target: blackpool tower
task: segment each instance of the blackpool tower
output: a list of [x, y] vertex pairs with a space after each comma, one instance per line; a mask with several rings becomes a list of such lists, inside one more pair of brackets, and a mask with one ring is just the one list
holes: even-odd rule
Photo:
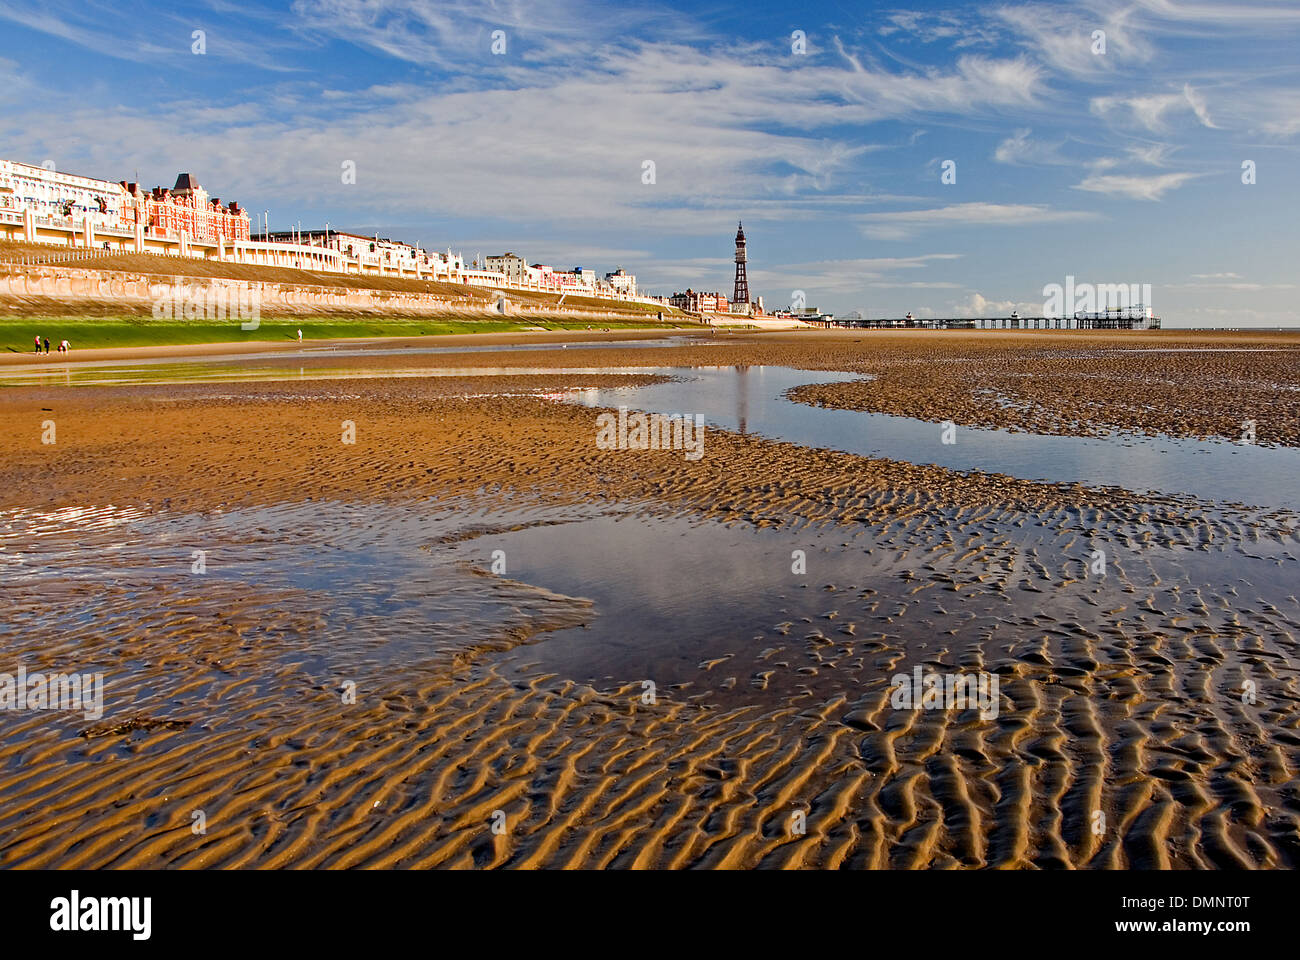
[[736, 267], [734, 291], [732, 300], [733, 304], [742, 303], [749, 304], [749, 295], [746, 272], [746, 242], [743, 230], [743, 224], [738, 224], [738, 229], [735, 241], [736, 245], [735, 260]]

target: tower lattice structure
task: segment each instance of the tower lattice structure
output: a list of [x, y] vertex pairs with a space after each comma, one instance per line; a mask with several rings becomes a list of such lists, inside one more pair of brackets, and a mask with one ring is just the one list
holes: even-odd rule
[[738, 230], [735, 241], [736, 245], [735, 260], [736, 268], [732, 303], [749, 303], [749, 293], [747, 281], [746, 266], [747, 257], [745, 236], [743, 232], [743, 223], [738, 223]]

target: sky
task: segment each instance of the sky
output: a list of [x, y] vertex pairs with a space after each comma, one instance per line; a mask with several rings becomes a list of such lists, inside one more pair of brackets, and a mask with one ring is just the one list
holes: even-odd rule
[[734, 229], [744, 220], [751, 292], [773, 310], [802, 297], [823, 311], [880, 317], [1040, 315], [1050, 283], [1151, 284], [1153, 310], [1169, 327], [1298, 325], [1296, 260], [1300, 249], [1300, 2], [1150, 0], [898, 6], [868, 3], [710, 2], [597, 4], [578, 0], [295, 0], [289, 4], [218, 0], [192, 3], [0, 0], [0, 157], [100, 178], [169, 186], [185, 170], [223, 201], [236, 200], [273, 229], [331, 226], [479, 256], [511, 251], [557, 268], [627, 269], [647, 292], [732, 291]]

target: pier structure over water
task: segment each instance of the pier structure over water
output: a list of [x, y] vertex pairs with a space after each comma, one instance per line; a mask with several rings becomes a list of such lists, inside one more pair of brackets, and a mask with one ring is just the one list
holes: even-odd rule
[[915, 318], [910, 314], [903, 318], [848, 319], [825, 316], [803, 321], [809, 324], [831, 328], [868, 329], [945, 329], [1020, 330], [1033, 329], [1100, 330], [1135, 330], [1160, 329], [1161, 321], [1151, 310], [1140, 305], [1087, 313], [1078, 313], [1071, 317], [1021, 317], [1013, 312], [1009, 317], [991, 317]]

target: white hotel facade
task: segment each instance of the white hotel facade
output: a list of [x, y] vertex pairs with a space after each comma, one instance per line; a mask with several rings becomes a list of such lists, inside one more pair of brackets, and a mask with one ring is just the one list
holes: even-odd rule
[[558, 270], [541, 263], [529, 264], [526, 259], [512, 252], [484, 257], [484, 268], [490, 273], [504, 277], [515, 288], [589, 296], [630, 299], [648, 299], [637, 296], [636, 277], [625, 272], [621, 267], [600, 279], [594, 271], [583, 267], [575, 267], [570, 270]]
[[531, 264], [512, 253], [482, 258], [484, 263], [467, 265], [462, 253], [428, 251], [399, 241], [329, 229], [251, 234], [248, 214], [234, 202], [223, 207], [188, 174], [180, 174], [174, 187], [141, 191], [136, 183], [105, 181], [14, 161], [0, 160], [0, 238], [65, 248], [114, 253], [150, 253], [334, 273], [385, 276], [645, 302], [658, 302], [637, 293], [635, 277], [619, 269], [600, 278], [590, 269], [555, 270], [543, 264]]

